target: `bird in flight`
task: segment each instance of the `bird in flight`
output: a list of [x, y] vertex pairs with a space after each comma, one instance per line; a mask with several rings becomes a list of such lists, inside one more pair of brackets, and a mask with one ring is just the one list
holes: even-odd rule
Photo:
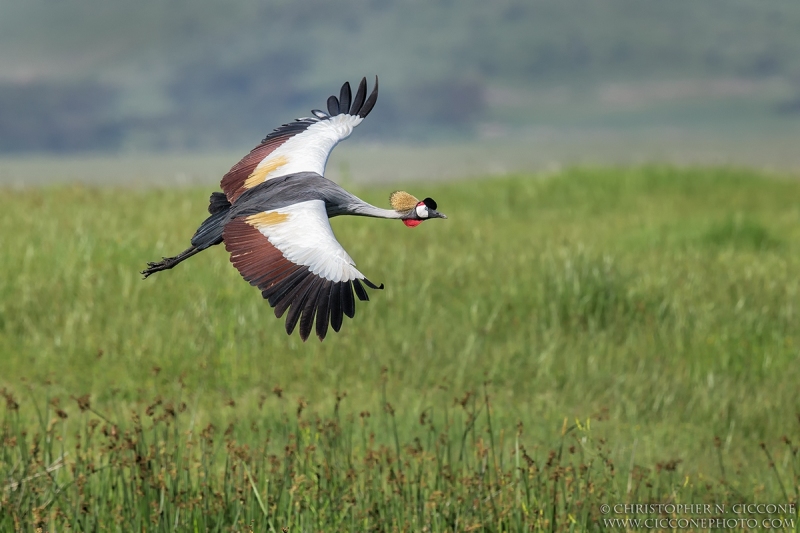
[[208, 209], [210, 215], [200, 226], [192, 238], [190, 247], [176, 256], [149, 263], [142, 273], [146, 278], [156, 272], [169, 269], [188, 258], [214, 245], [224, 243], [232, 264], [249, 283], [259, 289], [280, 318], [287, 312], [286, 331], [291, 335], [297, 325], [303, 342], [310, 336], [316, 316], [316, 335], [323, 341], [330, 325], [338, 333], [345, 315], [351, 318], [355, 315], [355, 296], [362, 301], [369, 300], [364, 285], [372, 289], [384, 289], [369, 281], [356, 267], [354, 262], [334, 236], [328, 219], [340, 215], [351, 215], [400, 220], [408, 227], [415, 227], [427, 219], [448, 217], [437, 211], [437, 203], [430, 198], [419, 200], [407, 192], [397, 191], [390, 195], [391, 209], [383, 209], [365, 202], [323, 176], [328, 157], [335, 145], [347, 138], [370, 112], [378, 99], [378, 77], [368, 98], [366, 78], [362, 79], [353, 98], [348, 81], [342, 86], [338, 97], [330, 96], [327, 101], [327, 112], [312, 110], [313, 117], [300, 118], [274, 130], [256, 147], [225, 174], [220, 183], [222, 192], [212, 192]]

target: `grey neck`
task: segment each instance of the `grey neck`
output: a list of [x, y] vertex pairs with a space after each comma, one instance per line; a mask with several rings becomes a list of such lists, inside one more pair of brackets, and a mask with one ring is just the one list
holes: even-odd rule
[[362, 203], [354, 204], [349, 206], [348, 214], [353, 215], [389, 219], [402, 219], [406, 214], [390, 209], [385, 209], [374, 206], [365, 202], [360, 202]]

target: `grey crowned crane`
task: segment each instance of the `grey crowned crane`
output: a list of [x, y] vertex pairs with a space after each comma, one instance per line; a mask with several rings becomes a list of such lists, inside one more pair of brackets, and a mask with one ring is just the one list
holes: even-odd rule
[[298, 324], [301, 338], [305, 341], [310, 336], [316, 316], [316, 335], [323, 341], [330, 325], [338, 333], [345, 315], [351, 318], [355, 315], [355, 294], [361, 302], [369, 300], [364, 285], [372, 289], [381, 289], [366, 278], [334, 236], [328, 219], [340, 215], [351, 215], [400, 220], [408, 227], [415, 227], [428, 218], [448, 218], [437, 210], [436, 202], [429, 197], [421, 201], [405, 191], [395, 191], [390, 197], [391, 209], [384, 209], [368, 204], [323, 176], [328, 156], [337, 143], [347, 138], [371, 111], [378, 97], [378, 78], [368, 98], [366, 78], [362, 80], [353, 99], [349, 82], [343, 85], [338, 98], [332, 95], [327, 102], [328, 113], [313, 109], [313, 117], [301, 118], [275, 129], [255, 148], [225, 174], [220, 183], [223, 192], [215, 192], [210, 196], [209, 216], [200, 226], [192, 238], [190, 247], [176, 256], [150, 263], [142, 273], [146, 278], [156, 272], [169, 269], [188, 258], [210, 247], [224, 242], [232, 263], [246, 281], [260, 289], [279, 319], [287, 310], [286, 331], [290, 335]]

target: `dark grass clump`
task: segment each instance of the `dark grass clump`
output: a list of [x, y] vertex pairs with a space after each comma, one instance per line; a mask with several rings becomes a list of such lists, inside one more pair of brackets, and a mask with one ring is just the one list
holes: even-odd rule
[[666, 294], [651, 289], [645, 290], [638, 286], [637, 273], [630, 273], [621, 268], [610, 255], [595, 256], [583, 250], [570, 253], [565, 252], [544, 262], [539, 287], [537, 304], [540, 309], [540, 327], [557, 328], [567, 332], [593, 331], [618, 329], [621, 324], [626, 329], [644, 322], [656, 323], [663, 326], [669, 322], [670, 308]]
[[765, 226], [755, 219], [738, 214], [729, 216], [723, 220], [710, 225], [703, 235], [702, 242], [707, 245], [721, 247], [731, 247], [737, 249], [754, 250], [758, 251], [775, 249], [782, 245], [781, 240], [773, 236]]
[[[680, 460], [668, 460], [644, 467], [633, 461], [621, 468], [610, 459], [610, 443], [592, 437], [591, 425], [600, 422], [604, 415], [570, 425], [566, 421], [549, 442], [529, 442], [520, 423], [515, 429], [494, 426], [489, 388], [477, 393], [470, 391], [450, 404], [422, 411], [413, 437], [401, 442], [392, 405], [386, 401], [375, 414], [365, 410], [344, 413], [340, 405], [347, 394], [337, 394], [334, 411], [328, 416], [307, 413], [302, 398], [293, 406], [283, 398], [279, 422], [267, 425], [257, 417], [247, 422], [232, 420], [224, 427], [212, 424], [196, 425], [197, 418], [180, 399], [156, 398], [150, 405], [136, 407], [123, 416], [109, 417], [93, 408], [87, 395], [67, 402], [47, 397], [47, 390], [31, 390], [40, 395], [29, 400], [38, 416], [36, 421], [22, 418], [19, 400], [4, 388], [5, 411], [0, 432], [2, 440], [0, 529], [7, 531], [108, 531], [576, 531], [604, 529], [603, 503], [750, 502], [753, 495], [744, 494], [726, 481], [725, 460], [720, 450], [721, 478], [690, 482], [680, 470]], [[790, 470], [776, 468], [768, 445], [762, 447], [788, 502], [798, 502], [798, 445], [784, 436], [781, 457], [790, 457]], [[390, 428], [386, 434], [377, 433], [380, 426]]]

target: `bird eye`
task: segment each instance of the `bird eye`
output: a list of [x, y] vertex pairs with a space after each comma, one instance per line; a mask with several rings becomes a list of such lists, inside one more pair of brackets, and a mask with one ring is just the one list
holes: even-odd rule
[[418, 205], [416, 209], [417, 214], [419, 218], [427, 218], [428, 216], [428, 207], [424, 205]]

